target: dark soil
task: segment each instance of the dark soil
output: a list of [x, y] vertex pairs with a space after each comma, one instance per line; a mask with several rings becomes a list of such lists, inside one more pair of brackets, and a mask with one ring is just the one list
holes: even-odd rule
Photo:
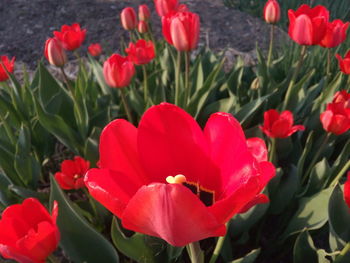
[[[154, 26], [160, 38], [160, 20], [155, 11], [152, 0], [22, 0], [0, 0], [0, 55], [16, 56], [17, 61], [23, 61], [33, 69], [42, 56], [45, 40], [52, 35], [53, 30], [60, 30], [61, 25], [65, 24], [80, 23], [82, 27], [87, 29], [87, 34], [84, 45], [80, 51], [82, 55], [86, 52], [87, 46], [92, 43], [100, 42], [106, 50], [116, 51], [123, 37], [127, 39], [127, 33], [122, 28], [119, 21], [119, 15], [122, 9], [127, 6], [132, 6], [136, 8], [140, 4], [147, 3], [152, 11], [152, 18]], [[248, 62], [257, 42], [261, 48], [266, 48], [269, 36], [269, 27], [262, 20], [236, 10], [229, 9], [224, 6], [221, 0], [189, 0], [181, 2], [188, 4], [190, 10], [199, 14], [201, 18], [201, 45], [207, 45], [216, 50], [229, 48], [226, 54], [230, 61], [230, 56], [243, 55]]]

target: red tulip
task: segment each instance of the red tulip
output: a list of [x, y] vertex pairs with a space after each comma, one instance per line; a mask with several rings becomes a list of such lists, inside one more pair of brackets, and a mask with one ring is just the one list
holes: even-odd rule
[[328, 132], [333, 133], [337, 135], [344, 133], [350, 129], [350, 94], [343, 90], [344, 91], [337, 92], [334, 97], [332, 103], [327, 104], [326, 112], [321, 113], [320, 118], [324, 129]]
[[349, 22], [344, 23], [344, 22], [339, 19], [332, 21], [327, 23], [327, 28], [326, 33], [324, 37], [320, 42], [320, 46], [327, 48], [332, 48], [337, 46], [346, 40], [346, 32], [348, 28], [349, 24]]
[[90, 163], [82, 158], [78, 156], [74, 156], [74, 160], [66, 160], [61, 163], [61, 171], [56, 173], [55, 176], [56, 181], [57, 181], [61, 188], [67, 190], [83, 188], [85, 186], [84, 181], [84, 177], [86, 173], [90, 166]]
[[46, 40], [44, 54], [49, 63], [58, 67], [63, 67], [67, 61], [66, 53], [65, 52], [62, 46], [60, 41], [55, 38], [50, 38]]
[[9, 58], [6, 56], [0, 56], [0, 61], [1, 59], [0, 66], [0, 82], [5, 81], [10, 77], [6, 71], [10, 72], [8, 73], [13, 73], [14, 69], [15, 56], [10, 61]]
[[90, 169], [85, 178], [85, 182], [92, 196], [100, 202], [119, 218], [125, 228], [164, 239], [173, 246], [180, 246], [209, 237], [225, 235], [226, 230], [225, 223], [238, 213], [249, 208], [255, 204], [268, 201], [267, 197], [260, 192], [275, 174], [275, 168], [271, 163], [256, 159], [249, 149], [242, 129], [238, 121], [228, 113], [216, 113], [211, 116], [203, 131], [194, 119], [183, 110], [173, 104], [163, 103], [147, 110], [141, 119], [138, 129], [124, 119], [114, 120], [104, 128], [100, 138], [100, 169]]
[[120, 18], [121, 18], [121, 23], [124, 29], [127, 30], [134, 30], [137, 26], [137, 18], [135, 10], [131, 7], [127, 7], [122, 10]]
[[280, 115], [277, 110], [271, 109], [264, 113], [264, 125], [259, 127], [266, 135], [272, 138], [285, 138], [290, 136], [294, 133], [299, 130], [303, 130], [306, 128], [302, 125], [297, 125], [293, 126], [294, 121], [293, 116], [293, 114], [289, 111], [283, 111]]
[[62, 44], [65, 50], [73, 51], [75, 50], [81, 46], [85, 38], [86, 33], [86, 29], [82, 30], [79, 24], [75, 23], [70, 26], [68, 25], [64, 25], [61, 27], [61, 31], [54, 31], [54, 35]]
[[100, 44], [96, 43], [97, 44], [91, 44], [88, 48], [88, 52], [89, 52], [91, 56], [99, 56], [102, 52], [102, 48]]
[[103, 72], [105, 80], [108, 85], [112, 87], [121, 88], [129, 85], [132, 78], [135, 73], [135, 69], [133, 63], [128, 60], [128, 58], [120, 56], [119, 54], [113, 54], [112, 56], [107, 59], [104, 63], [103, 68]]
[[141, 65], [146, 64], [153, 60], [155, 56], [155, 50], [153, 42], [151, 40], [147, 41], [143, 39], [139, 39], [135, 44], [131, 42], [129, 45], [129, 47], [125, 49], [125, 50], [128, 55], [129, 60], [133, 62], [133, 63], [137, 65]]
[[138, 29], [139, 33], [143, 34], [148, 32], [148, 26], [146, 22], [141, 20], [142, 21], [139, 21], [138, 25]]
[[27, 198], [20, 204], [11, 205], [4, 210], [0, 222], [0, 253], [4, 258], [16, 260], [17, 262], [24, 263], [45, 263], [46, 258], [57, 248], [60, 237], [59, 231], [56, 224], [56, 220], [58, 213], [58, 207], [55, 201], [52, 211], [52, 215], [50, 215], [46, 209], [37, 199], [31, 198]]
[[175, 47], [179, 51], [189, 51], [195, 49], [197, 45], [199, 37], [199, 32], [200, 24], [199, 17], [197, 14], [189, 12], [178, 12], [174, 13], [172, 12], [162, 18], [162, 28], [163, 34], [167, 42]]
[[178, 6], [178, 0], [154, 0], [154, 5], [155, 3], [156, 10], [159, 16], [162, 17], [166, 15], [170, 12], [172, 11], [176, 11]]
[[343, 58], [338, 54], [336, 54], [336, 58], [338, 59], [339, 66], [341, 71], [345, 74], [350, 74], [350, 49], [345, 55], [345, 57]]
[[144, 5], [140, 5], [138, 9], [138, 16], [140, 21], [148, 21], [150, 17], [151, 14], [149, 9], [147, 5], [143, 4]]
[[264, 8], [264, 18], [267, 23], [275, 24], [276, 23], [280, 20], [280, 8], [279, 3], [275, 0], [268, 0], [265, 5]]
[[349, 208], [350, 208], [350, 170], [347, 174], [347, 179], [344, 185], [344, 198], [346, 203]]
[[327, 30], [327, 24], [329, 20], [329, 11], [323, 6], [319, 5], [313, 8], [312, 8], [305, 4], [302, 4], [296, 11], [292, 10], [288, 10], [288, 15], [290, 23], [289, 26], [289, 36], [297, 43], [301, 45], [318, 45], [325, 35]]

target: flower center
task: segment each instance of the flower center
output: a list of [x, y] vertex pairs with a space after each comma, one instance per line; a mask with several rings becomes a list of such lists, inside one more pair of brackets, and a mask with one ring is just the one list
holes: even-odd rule
[[169, 175], [166, 179], [167, 182], [171, 184], [181, 184], [186, 187], [190, 190], [196, 195], [197, 195], [199, 199], [203, 202], [205, 206], [210, 206], [214, 204], [215, 198], [215, 192], [211, 190], [205, 188], [200, 185], [199, 184], [199, 183], [187, 181], [186, 177], [181, 174], [179, 174], [174, 177]]
[[73, 178], [76, 180], [81, 176], [77, 174], [75, 174]]

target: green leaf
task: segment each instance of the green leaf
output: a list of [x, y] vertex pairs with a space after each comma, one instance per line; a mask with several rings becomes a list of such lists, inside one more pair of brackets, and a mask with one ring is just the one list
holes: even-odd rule
[[314, 245], [314, 243], [312, 239], [307, 230], [303, 230], [300, 234], [296, 240], [293, 251], [294, 263], [306, 262], [311, 263], [318, 263], [318, 256], [317, 251]]
[[254, 263], [260, 253], [260, 248], [258, 249], [253, 250], [243, 257], [239, 259], [233, 260], [235, 261], [231, 261], [231, 263]]
[[111, 93], [111, 89], [106, 83], [104, 79], [102, 66], [101, 66], [99, 62], [94, 59], [90, 56], [89, 55], [89, 60], [91, 64], [94, 75], [98, 83], [102, 90], [103, 94], [108, 95], [112, 94]]
[[118, 255], [111, 243], [108, 242], [105, 238], [86, 222], [86, 220], [79, 215], [75, 210], [72, 205], [58, 185], [54, 178], [51, 175], [51, 192], [50, 201], [51, 205], [55, 199], [58, 203], [58, 213], [57, 224], [59, 228], [61, 236], [60, 246], [64, 249], [66, 255], [74, 262], [85, 262], [90, 263], [101, 262], [102, 258], [104, 263], [118, 263], [119, 259]]

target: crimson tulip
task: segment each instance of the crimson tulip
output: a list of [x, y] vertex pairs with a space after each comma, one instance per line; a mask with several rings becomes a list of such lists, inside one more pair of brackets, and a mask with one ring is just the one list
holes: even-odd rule
[[103, 74], [106, 82], [109, 86], [117, 88], [121, 88], [129, 85], [132, 78], [135, 73], [135, 71], [134, 64], [128, 60], [128, 58], [120, 56], [119, 54], [114, 54], [108, 58], [104, 63], [103, 68]]
[[350, 170], [347, 174], [347, 179], [344, 185], [344, 199], [348, 207], [350, 208]]
[[170, 12], [172, 11], [176, 11], [179, 4], [178, 5], [178, 0], [154, 0], [154, 5], [155, 3], [156, 10], [159, 16], [162, 17], [166, 15]]
[[290, 136], [294, 133], [299, 130], [303, 130], [306, 128], [302, 125], [297, 125], [293, 126], [294, 120], [292, 112], [291, 112], [287, 110], [280, 113], [272, 108], [264, 113], [264, 121], [263, 126], [258, 127], [269, 137], [274, 138], [285, 138]]
[[333, 134], [339, 135], [344, 133], [350, 129], [350, 94], [343, 90], [344, 91], [337, 92], [334, 97], [332, 103], [327, 104], [326, 112], [325, 110], [320, 116], [320, 119], [322, 123], [324, 129], [328, 132], [335, 133]]
[[149, 28], [148, 30], [148, 26], [146, 22], [141, 20], [140, 20], [138, 24], [138, 29], [139, 33], [143, 34], [148, 32]]
[[54, 38], [50, 38], [46, 40], [44, 54], [49, 63], [58, 67], [62, 67], [66, 64], [67, 60], [67, 57], [65, 52], [60, 41], [58, 39]]
[[226, 230], [225, 223], [238, 213], [246, 210], [258, 203], [267, 202], [268, 198], [260, 193], [275, 173], [275, 167], [264, 159], [256, 159], [255, 150], [248, 149], [247, 142], [240, 124], [232, 115], [225, 113], [216, 113], [211, 116], [203, 131], [194, 119], [182, 109], [169, 103], [163, 103], [148, 109], [143, 115], [137, 128], [124, 119], [114, 120], [105, 127], [100, 138], [100, 168], [88, 170], [85, 181], [91, 195], [120, 219], [124, 227], [131, 230], [164, 239], [173, 246], [180, 246], [209, 237], [225, 235]]
[[45, 263], [46, 258], [57, 248], [59, 242], [60, 236], [58, 228], [56, 224], [56, 220], [58, 213], [58, 207], [56, 201], [54, 204], [51, 216], [46, 209], [37, 199], [31, 198], [27, 198], [20, 204], [11, 205], [4, 210], [0, 222], [0, 254], [7, 259], [13, 259], [20, 263]]
[[280, 8], [279, 3], [275, 0], [269, 0], [265, 3], [263, 14], [264, 12], [264, 18], [267, 23], [273, 24], [277, 23], [280, 19]]
[[89, 52], [91, 56], [99, 56], [102, 52], [102, 48], [100, 44], [96, 43], [95, 44], [91, 44], [88, 48], [88, 52]]
[[7, 72], [12, 73], [13, 73], [14, 69], [15, 58], [14, 56], [11, 60], [6, 56], [0, 56], [0, 61], [1, 59], [0, 66], [0, 82], [5, 81], [9, 78], [9, 76]]
[[290, 9], [288, 12], [289, 21], [290, 21], [288, 33], [292, 40], [301, 45], [315, 45], [319, 44], [324, 37], [326, 33], [327, 29], [327, 24], [329, 20], [329, 12], [324, 6], [318, 5], [313, 8], [303, 3], [296, 11]]
[[130, 43], [128, 48], [124, 49], [128, 55], [129, 60], [133, 62], [133, 63], [137, 65], [141, 65], [146, 64], [153, 60], [155, 56], [155, 48], [153, 43], [151, 40], [147, 41], [143, 39], [139, 39], [136, 43]]
[[143, 4], [144, 5], [140, 5], [138, 9], [138, 16], [140, 21], [148, 21], [150, 17], [151, 14], [149, 9], [147, 5]]
[[84, 177], [86, 173], [90, 166], [90, 162], [85, 160], [79, 156], [75, 156], [73, 160], [64, 160], [61, 164], [61, 170], [60, 172], [56, 172], [54, 176], [61, 188], [67, 190], [83, 188], [85, 186], [84, 181]]
[[346, 40], [346, 32], [348, 28], [349, 24], [349, 22], [344, 23], [342, 20], [338, 19], [333, 21], [327, 23], [327, 28], [326, 33], [324, 37], [320, 42], [320, 46], [327, 48], [332, 48], [337, 46]]
[[200, 21], [198, 15], [194, 13], [190, 12], [172, 12], [162, 18], [162, 28], [163, 34], [167, 42], [175, 47], [179, 51], [189, 51], [195, 49], [197, 45], [199, 38]]
[[338, 59], [339, 66], [341, 71], [345, 74], [350, 74], [350, 49], [345, 55], [343, 59], [339, 54], [336, 54], [336, 58]]
[[64, 25], [61, 27], [61, 31], [54, 31], [54, 36], [61, 42], [65, 50], [73, 51], [80, 47], [85, 39], [86, 33], [86, 29], [81, 29], [80, 25], [77, 23], [75, 23], [70, 26], [68, 25]]
[[122, 27], [126, 30], [134, 30], [137, 26], [137, 18], [135, 10], [131, 7], [127, 7], [123, 9], [120, 16]]

